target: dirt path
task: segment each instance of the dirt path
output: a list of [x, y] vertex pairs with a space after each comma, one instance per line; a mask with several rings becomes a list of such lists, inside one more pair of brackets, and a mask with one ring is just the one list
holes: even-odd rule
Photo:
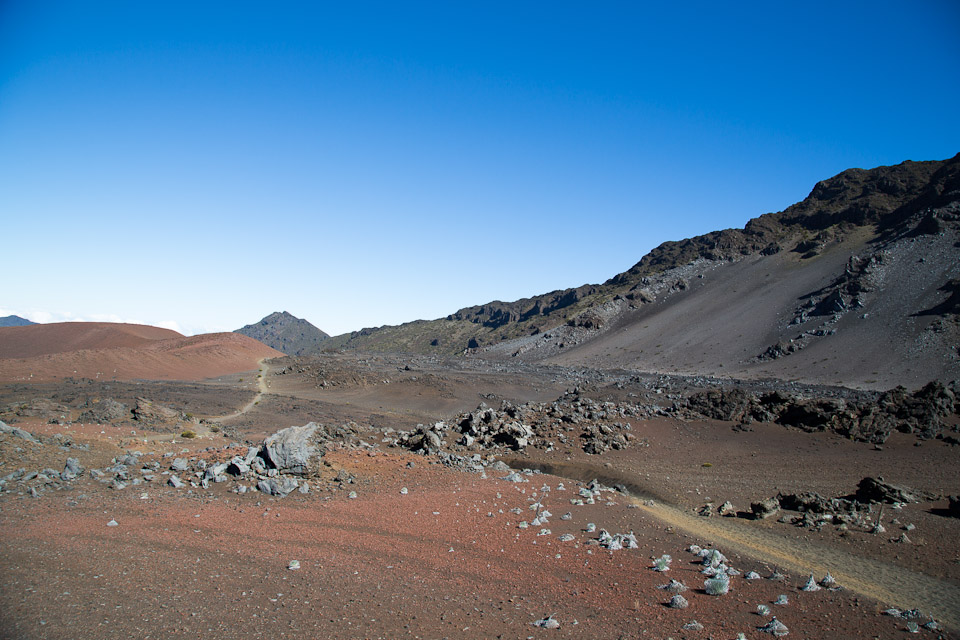
[[885, 604], [903, 609], [916, 608], [931, 615], [943, 624], [953, 629], [960, 629], [960, 587], [948, 582], [900, 567], [848, 553], [838, 549], [828, 548], [803, 539], [786, 539], [781, 535], [732, 518], [704, 518], [689, 514], [675, 507], [657, 502], [649, 507], [640, 499], [631, 499], [646, 512], [673, 526], [706, 539], [723, 550], [730, 549], [800, 575], [814, 573], [819, 579], [829, 571], [841, 586]]
[[[717, 546], [724, 552], [734, 552], [754, 558], [771, 566], [781, 568], [800, 576], [812, 573], [819, 579], [829, 572], [842, 587], [875, 600], [883, 605], [907, 610], [916, 608], [953, 630], [960, 630], [960, 585], [901, 567], [821, 545], [809, 540], [789, 538], [755, 523], [724, 517], [705, 518], [693, 515], [650, 494], [630, 478], [622, 477], [612, 470], [594, 468], [587, 465], [566, 463], [538, 463], [528, 460], [505, 459], [514, 468], [533, 467], [550, 474], [586, 482], [595, 478], [606, 485], [623, 484], [631, 494], [641, 496], [629, 498], [646, 513], [672, 526], [697, 536], [702, 542]], [[654, 498], [652, 505], [648, 507], [649, 497]]]
[[212, 421], [219, 422], [236, 418], [241, 416], [253, 409], [261, 399], [263, 395], [269, 393], [269, 387], [268, 380], [270, 372], [270, 365], [266, 363], [266, 358], [258, 361], [259, 372], [258, 377], [258, 392], [249, 403], [236, 412], [228, 415], [211, 418]]

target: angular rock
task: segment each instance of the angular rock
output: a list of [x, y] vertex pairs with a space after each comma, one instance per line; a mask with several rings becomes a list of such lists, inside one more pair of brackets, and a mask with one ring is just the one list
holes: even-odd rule
[[226, 469], [226, 473], [236, 476], [241, 476], [249, 472], [250, 468], [243, 458], [236, 456], [230, 462]]
[[865, 477], [859, 483], [854, 498], [863, 503], [908, 503], [919, 502], [924, 499], [930, 499], [934, 497], [926, 493], [912, 490], [904, 487], [900, 487], [884, 482], [882, 477], [876, 479], [869, 477]]
[[131, 417], [131, 413], [126, 405], [109, 398], [106, 398], [99, 401], [92, 402], [88, 402], [86, 410], [78, 416], [77, 421], [84, 423], [97, 423], [99, 424], [117, 422]]
[[780, 504], [776, 497], [772, 497], [759, 502], [751, 504], [751, 510], [755, 519], [765, 519], [779, 512], [780, 508]]
[[144, 398], [137, 398], [135, 407], [132, 411], [133, 418], [139, 422], [150, 423], [162, 423], [176, 420], [181, 417], [178, 411], [156, 404], [149, 400]]
[[26, 431], [17, 427], [12, 427], [1, 421], [0, 422], [0, 433], [8, 434], [35, 444], [41, 444], [33, 435]]
[[270, 495], [284, 497], [296, 489], [299, 483], [295, 478], [287, 477], [280, 478], [271, 478], [259, 481], [256, 488], [261, 492]]
[[83, 473], [84, 469], [77, 458], [68, 458], [63, 471], [61, 474], [61, 478], [65, 480], [73, 480]]
[[309, 476], [319, 474], [323, 453], [323, 449], [319, 447], [315, 436], [320, 426], [316, 423], [312, 422], [302, 426], [293, 426], [279, 431], [266, 439], [262, 447], [262, 455], [267, 465], [283, 473], [301, 476]]

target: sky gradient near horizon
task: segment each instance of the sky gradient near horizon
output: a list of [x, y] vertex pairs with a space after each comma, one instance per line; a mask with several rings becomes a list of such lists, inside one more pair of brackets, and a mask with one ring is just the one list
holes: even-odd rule
[[0, 311], [42, 322], [74, 320], [132, 321], [174, 328], [188, 334], [236, 329], [284, 309], [332, 334], [447, 315], [464, 306], [524, 297], [611, 278], [659, 244], [733, 226], [804, 199], [816, 182], [849, 168], [948, 158], [960, 151], [960, 3], [944, 0], [918, 2], [696, 3], [650, 6], [645, 3], [428, 3], [76, 2], [0, 1], [0, 205], [6, 266]]

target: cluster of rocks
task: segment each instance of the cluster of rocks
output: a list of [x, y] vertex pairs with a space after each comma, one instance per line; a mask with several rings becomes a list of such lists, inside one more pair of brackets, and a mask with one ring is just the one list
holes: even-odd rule
[[751, 512], [739, 514], [757, 519], [765, 519], [779, 514], [781, 510], [797, 512], [796, 516], [782, 515], [779, 521], [818, 530], [827, 525], [832, 525], [844, 530], [854, 526], [876, 533], [884, 532], [875, 506], [887, 504], [896, 508], [908, 503], [938, 500], [942, 496], [885, 483], [882, 478], [865, 477], [860, 481], [856, 491], [851, 495], [829, 498], [814, 492], [804, 492], [793, 494], [780, 494], [751, 504]]
[[[361, 428], [353, 423], [337, 426], [310, 424], [285, 428], [267, 438], [261, 445], [248, 447], [243, 452], [240, 444], [233, 444], [218, 450], [206, 450], [215, 457], [236, 452], [231, 458], [217, 462], [208, 462], [204, 457], [188, 458], [165, 454], [159, 459], [148, 460], [151, 456], [135, 451], [114, 457], [108, 467], [84, 469], [77, 458], [68, 458], [62, 472], [48, 468], [31, 472], [19, 469], [0, 478], [0, 491], [12, 491], [15, 484], [37, 497], [47, 490], [61, 488], [85, 475], [116, 490], [148, 483], [162, 482], [174, 488], [208, 488], [212, 484], [235, 480], [237, 494], [252, 491], [283, 497], [296, 490], [306, 494], [310, 489], [310, 482], [318, 480], [326, 470], [323, 459], [325, 452], [339, 446], [367, 449], [371, 446], [360, 438]], [[29, 433], [0, 422], [0, 431], [36, 444], [42, 444]], [[353, 484], [354, 480], [349, 474], [341, 473], [332, 480], [340, 485]]]
[[957, 429], [952, 418], [960, 414], [960, 380], [945, 384], [934, 380], [913, 394], [901, 386], [879, 394], [873, 398], [860, 400], [851, 398], [827, 397], [812, 398], [777, 390], [759, 393], [737, 388], [702, 390], [675, 404], [675, 412], [688, 418], [705, 418], [749, 424], [753, 422], [768, 422], [800, 428], [807, 431], [829, 431], [858, 440], [881, 444], [895, 431], [914, 434], [921, 439], [938, 438], [956, 440], [953, 436], [945, 436], [943, 432]]
[[583, 397], [574, 389], [552, 403], [527, 403], [518, 406], [504, 400], [498, 410], [481, 403], [476, 410], [458, 415], [450, 423], [440, 422], [428, 426], [422, 425], [411, 431], [401, 431], [392, 443], [397, 446], [426, 454], [435, 454], [446, 448], [479, 452], [484, 451], [521, 451], [529, 447], [550, 451], [561, 446], [582, 448], [587, 454], [598, 454], [611, 449], [623, 449], [636, 440], [630, 423], [622, 418], [648, 417], [649, 413], [640, 406], [628, 403], [599, 402]]
[[62, 472], [51, 468], [45, 468], [41, 470], [28, 472], [24, 467], [0, 477], [0, 492], [7, 491], [12, 491], [15, 484], [26, 487], [32, 497], [39, 497], [41, 493], [47, 490], [63, 488], [64, 484], [74, 481], [83, 474], [84, 470], [78, 459], [72, 457], [67, 459]]
[[16, 418], [39, 418], [48, 419], [52, 422], [66, 420], [70, 413], [70, 407], [48, 398], [35, 398], [28, 401], [9, 404], [3, 408], [2, 413], [5, 419], [12, 421]]

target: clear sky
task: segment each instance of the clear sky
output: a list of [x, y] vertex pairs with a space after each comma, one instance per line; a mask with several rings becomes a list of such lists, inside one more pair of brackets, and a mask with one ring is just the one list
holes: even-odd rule
[[846, 169], [951, 157], [960, 151], [960, 6], [956, 0], [726, 3], [558, 2], [134, 2], [0, 0], [0, 228], [4, 242], [0, 315], [17, 314], [38, 321], [111, 320], [163, 325], [188, 333], [235, 329], [285, 309], [331, 334], [446, 315], [464, 306], [517, 298], [609, 279], [661, 243], [729, 227], [803, 199], [816, 182]]

